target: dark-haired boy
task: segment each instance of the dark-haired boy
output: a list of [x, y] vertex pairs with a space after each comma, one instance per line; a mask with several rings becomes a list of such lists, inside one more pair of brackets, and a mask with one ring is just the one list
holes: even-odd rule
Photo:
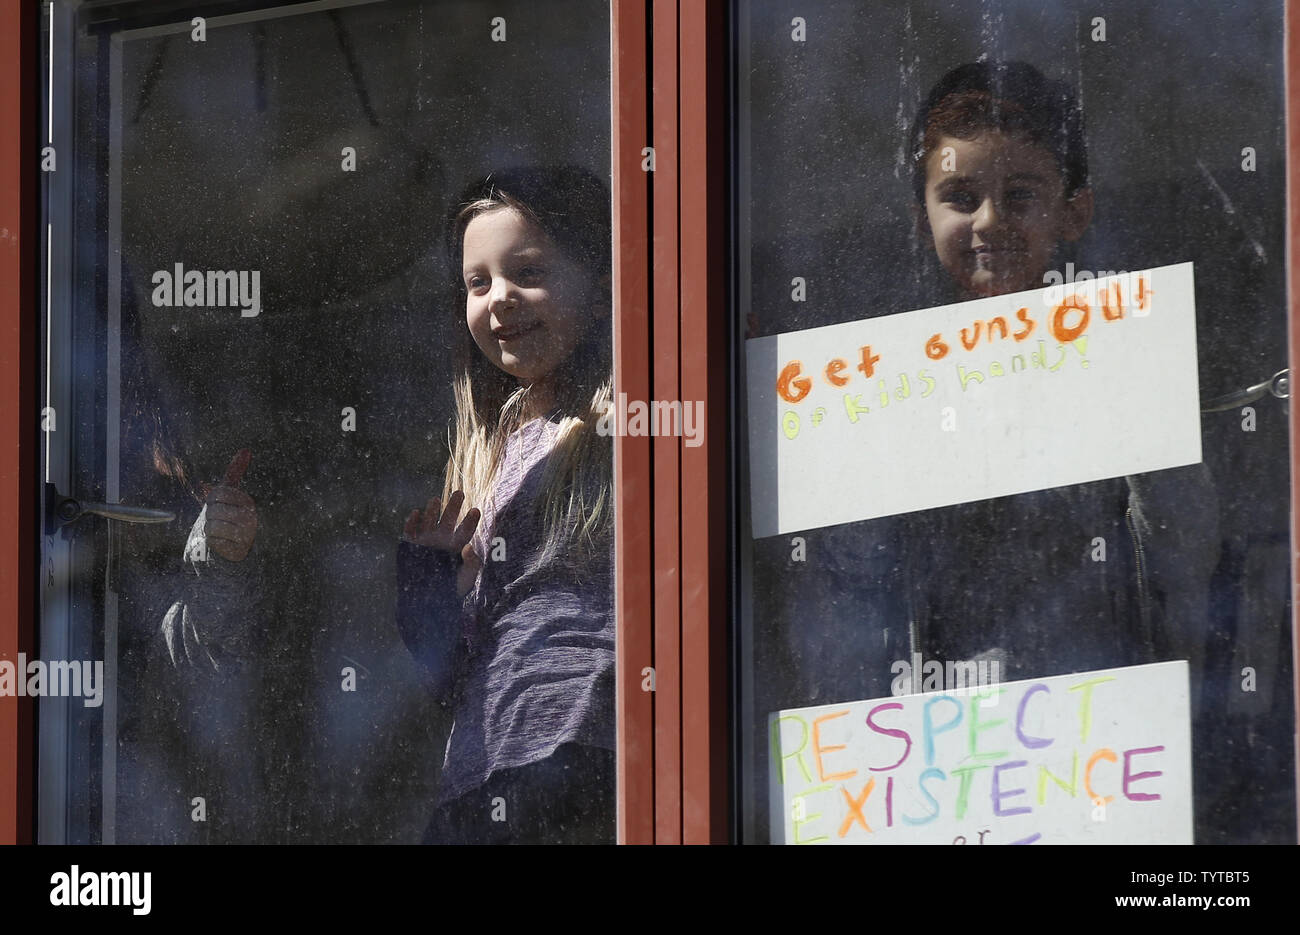
[[913, 191], [920, 210], [922, 230], [962, 300], [1042, 288], [1044, 274], [1053, 267], [1060, 244], [1079, 240], [1092, 218], [1093, 204], [1081, 118], [1074, 96], [1066, 86], [1048, 80], [1030, 65], [974, 63], [953, 69], [934, 88], [920, 110], [913, 132]]
[[[1181, 658], [1192, 660], [1193, 697], [1198, 696], [1209, 578], [1219, 555], [1214, 491], [1201, 464], [1158, 474], [1046, 490], [915, 514], [909, 521], [909, 578], [919, 582], [914, 639], [924, 656], [941, 660], [999, 659], [1006, 680]], [[946, 275], [940, 292], [954, 302], [1044, 287], [1044, 275], [1058, 264], [1062, 245], [1080, 239], [1094, 214], [1081, 113], [1072, 90], [1025, 63], [976, 62], [953, 69], [938, 82], [920, 109], [913, 130], [913, 185], [921, 231]]]

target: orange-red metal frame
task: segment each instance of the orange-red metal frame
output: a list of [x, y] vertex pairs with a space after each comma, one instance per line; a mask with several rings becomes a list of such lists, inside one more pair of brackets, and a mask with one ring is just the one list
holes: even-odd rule
[[727, 841], [727, 501], [726, 464], [728, 360], [723, 269], [726, 265], [724, 6], [681, 0], [615, 1], [614, 8], [615, 215], [619, 308], [615, 332], [616, 390], [630, 401], [677, 401], [703, 407], [702, 444], [689, 446], [682, 436], [616, 439], [618, 542], [620, 804], [620, 840], [629, 843], [698, 843]]
[[[654, 693], [641, 690], [654, 665], [651, 573], [653, 532], [649, 509], [652, 481], [649, 438], [615, 436], [616, 594], [617, 631], [618, 839], [621, 843], [654, 843]], [[650, 385], [649, 326], [650, 175], [642, 169], [642, 150], [649, 145], [648, 54], [648, 7], [645, 0], [614, 0], [612, 7], [612, 117], [615, 327], [614, 332], [615, 399], [625, 392], [630, 399], [646, 399]]]
[[728, 405], [732, 349], [729, 345], [724, 271], [729, 267], [727, 252], [727, 139], [728, 113], [726, 59], [727, 35], [724, 4], [680, 0], [678, 23], [679, 102], [679, 285], [680, 327], [678, 351], [681, 399], [705, 403], [703, 445], [681, 448], [680, 514], [681, 518], [681, 786], [682, 840], [687, 843], [723, 843], [729, 840], [728, 705], [727, 625], [730, 618], [728, 553], [728, 429], [732, 416]]
[[[33, 426], [38, 425], [36, 356], [37, 176], [39, 145], [37, 138], [36, 29], [37, 4], [19, 0], [0, 0], [0, 169], [0, 396], [5, 402], [0, 408], [0, 658], [17, 661], [19, 651], [33, 654], [36, 544], [37, 445]], [[35, 709], [33, 699], [4, 696], [0, 698], [0, 843], [29, 843], [34, 829]]]

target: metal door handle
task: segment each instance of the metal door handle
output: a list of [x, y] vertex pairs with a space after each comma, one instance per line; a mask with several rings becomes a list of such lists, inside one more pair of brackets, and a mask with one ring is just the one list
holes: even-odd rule
[[1289, 400], [1289, 369], [1284, 369], [1266, 380], [1251, 387], [1211, 399], [1203, 404], [1202, 412], [1226, 411], [1253, 402], [1270, 393], [1281, 400]]
[[122, 522], [151, 524], [172, 522], [176, 518], [173, 512], [156, 509], [119, 504], [112, 504], [81, 501], [61, 494], [52, 482], [45, 485], [46, 497], [46, 533], [52, 535], [58, 528], [67, 526], [89, 513]]

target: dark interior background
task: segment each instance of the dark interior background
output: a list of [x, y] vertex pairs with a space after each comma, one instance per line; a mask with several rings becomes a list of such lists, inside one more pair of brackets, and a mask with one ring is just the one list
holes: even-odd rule
[[[122, 37], [121, 261], [123, 277], [123, 502], [170, 505], [181, 517], [169, 527], [131, 527], [123, 544], [122, 703], [118, 840], [416, 842], [430, 815], [451, 718], [430, 700], [394, 625], [396, 545], [406, 513], [440, 492], [451, 408], [449, 336], [465, 319], [441, 291], [448, 272], [439, 245], [442, 218], [462, 186], [493, 168], [572, 161], [609, 178], [609, 24], [607, 4], [585, 0], [482, 3], [388, 0], [222, 26], [217, 15], [275, 7], [265, 3], [188, 5], [169, 14], [156, 4], [91, 5], [78, 51], [78, 200], [82, 205], [79, 315], [89, 324], [102, 316], [107, 226], [109, 41]], [[218, 483], [236, 450], [253, 453], [242, 487], [256, 500], [260, 528], [231, 604], [249, 617], [228, 624], [250, 640], [258, 663], [241, 679], [204, 679], [157, 664], [158, 628], [167, 607], [193, 586], [179, 560], [200, 501], [152, 463], [152, 444], [167, 441], [194, 483]], [[244, 319], [237, 308], [154, 308], [150, 276], [177, 263], [189, 270], [260, 270], [262, 313]], [[149, 36], [120, 29], [183, 21], [184, 31]], [[191, 42], [189, 17], [209, 14], [206, 42]], [[190, 821], [190, 798], [208, 796], [209, 821]], [[345, 665], [358, 673], [356, 692], [341, 691]], [[506, 20], [506, 42], [491, 42], [492, 19]], [[344, 146], [356, 149], [356, 172], [342, 172]], [[342, 432], [343, 407], [356, 410], [356, 432]], [[90, 367], [78, 379], [104, 379]]]

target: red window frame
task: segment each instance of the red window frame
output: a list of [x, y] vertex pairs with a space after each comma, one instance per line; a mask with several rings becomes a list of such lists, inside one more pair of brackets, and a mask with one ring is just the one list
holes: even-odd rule
[[[0, 658], [16, 659], [18, 651], [30, 652], [35, 646], [36, 541], [37, 439], [32, 427], [36, 425], [37, 339], [36, 281], [38, 249], [36, 223], [38, 155], [37, 126], [36, 43], [38, 6], [20, 0], [4, 0], [0, 8], [0, 125], [6, 129], [0, 136], [0, 395], [6, 402], [0, 409], [0, 574]], [[36, 747], [34, 699], [4, 697], [0, 699], [0, 843], [30, 843], [33, 838]]]
[[[727, 406], [729, 353], [723, 271], [727, 268], [725, 230], [726, 39], [723, 4], [672, 0], [615, 0], [613, 7], [613, 168], [616, 269], [615, 390], [631, 400], [693, 400], [704, 403], [704, 443], [688, 448], [682, 438], [615, 438], [617, 603], [619, 626], [619, 840], [625, 843], [721, 843], [728, 840], [727, 630], [728, 614]], [[654, 171], [643, 170], [646, 146], [654, 149]]]

